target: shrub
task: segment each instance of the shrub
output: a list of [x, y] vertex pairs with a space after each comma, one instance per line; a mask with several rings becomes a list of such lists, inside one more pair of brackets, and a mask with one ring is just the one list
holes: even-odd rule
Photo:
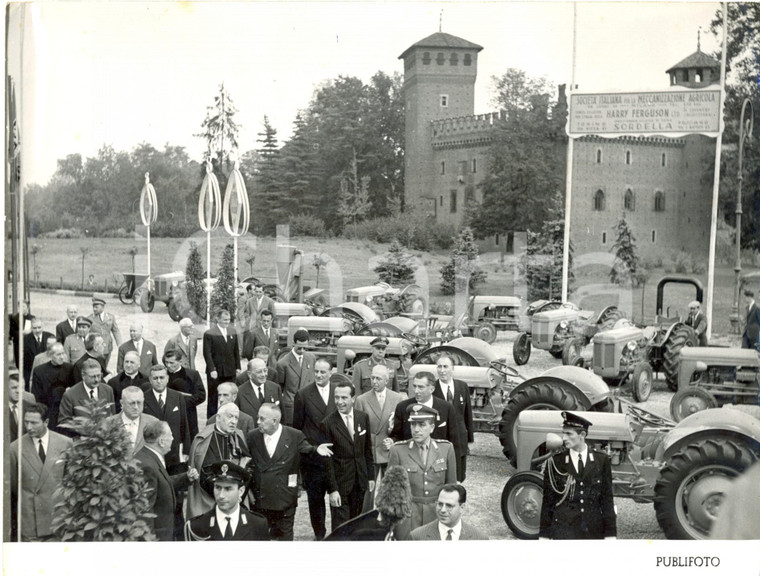
[[212, 318], [221, 309], [227, 310], [234, 322], [237, 304], [236, 289], [234, 282], [234, 253], [232, 244], [228, 244], [224, 248], [217, 271], [216, 282], [213, 287], [211, 295], [211, 302]]
[[191, 311], [195, 313], [198, 318], [205, 318], [206, 314], [206, 306], [207, 296], [205, 280], [206, 275], [201, 258], [198, 246], [195, 242], [190, 242], [190, 249], [187, 260], [185, 276], [186, 280], [184, 286], [184, 296], [186, 300], [186, 305], [190, 310], [180, 310], [183, 315], [187, 315]]
[[300, 215], [291, 216], [289, 220], [290, 232], [292, 236], [307, 236], [322, 237], [327, 235], [327, 231], [323, 220], [309, 214], [298, 214]]
[[39, 235], [40, 238], [61, 239], [72, 239], [81, 238], [84, 236], [82, 230], [75, 228], [61, 228], [53, 231], [44, 233]]
[[83, 407], [84, 416], [77, 416], [74, 421], [74, 428], [80, 436], [62, 456], [64, 468], [60, 489], [62, 493], [60, 502], [56, 506], [52, 527], [57, 539], [64, 542], [81, 541], [153, 541], [155, 537], [146, 521], [151, 516], [147, 493], [147, 487], [141, 468], [133, 458], [129, 458], [131, 443], [119, 418], [109, 418], [110, 411], [105, 400], [94, 400]]
[[451, 302], [430, 302], [430, 314], [443, 315], [451, 315], [453, 312], [453, 307]]
[[453, 225], [444, 225], [436, 224], [434, 218], [417, 211], [408, 211], [394, 216], [386, 216], [363, 221], [344, 229], [343, 233], [344, 237], [364, 239], [379, 243], [390, 243], [394, 240], [398, 240], [401, 245], [409, 249], [427, 251], [437, 248], [445, 249], [451, 247], [453, 242], [452, 238], [457, 234]]
[[102, 231], [99, 237], [106, 238], [130, 238], [134, 236], [134, 232], [130, 232], [123, 228], [118, 228], [114, 229], [107, 229]]
[[413, 256], [404, 250], [400, 243], [396, 240], [394, 240], [385, 256], [374, 270], [378, 275], [379, 280], [394, 285], [400, 283], [409, 283], [413, 281], [416, 266], [413, 262]]
[[671, 255], [671, 264], [666, 269], [671, 272], [686, 274], [701, 274], [705, 272], [705, 266], [691, 255], [683, 251], [679, 251]]
[[477, 293], [477, 286], [485, 282], [487, 275], [484, 271], [480, 270], [477, 263], [478, 255], [478, 248], [471, 229], [466, 226], [454, 240], [454, 245], [451, 251], [451, 260], [441, 268], [441, 288], [444, 295], [451, 295], [461, 292]]
[[623, 285], [632, 282], [635, 287], [635, 281], [639, 260], [636, 244], [636, 239], [624, 217], [622, 218], [612, 227], [616, 234], [616, 238], [612, 248], [615, 252], [615, 260], [609, 275], [611, 283]]

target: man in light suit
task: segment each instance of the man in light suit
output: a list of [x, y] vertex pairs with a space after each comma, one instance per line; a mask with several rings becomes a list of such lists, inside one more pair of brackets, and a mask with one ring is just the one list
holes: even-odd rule
[[[237, 385], [230, 382], [220, 383], [218, 389], [218, 407], [220, 408], [228, 403], [235, 404], [239, 393]], [[252, 417], [241, 410], [238, 411], [237, 429], [243, 434], [243, 437], [247, 438], [248, 433], [256, 429], [256, 422]], [[211, 417], [206, 422], [207, 426], [215, 424], [218, 413]]]
[[281, 358], [277, 363], [277, 377], [283, 393], [282, 407], [283, 419], [283, 424], [290, 427], [293, 422], [293, 405], [296, 392], [314, 381], [314, 368], [315, 356], [307, 350], [309, 339], [308, 331], [299, 328], [294, 335], [294, 345], [292, 351]]
[[[321, 423], [327, 415], [335, 410], [334, 389], [336, 383], [344, 381], [345, 377], [339, 374], [331, 375], [331, 365], [328, 360], [321, 358], [314, 363], [314, 374], [315, 382], [299, 390], [296, 394], [294, 400], [293, 427], [303, 432], [306, 438], [312, 445], [316, 446], [323, 442]], [[313, 453], [302, 456], [300, 468], [304, 487], [307, 493], [311, 524], [317, 541], [324, 539], [326, 532], [326, 512], [325, 495], [330, 493], [324, 460]]]
[[269, 367], [273, 368], [276, 364], [275, 360], [279, 349], [278, 335], [276, 330], [273, 326], [273, 314], [271, 310], [267, 308], [260, 313], [260, 318], [258, 323], [254, 329], [248, 332], [249, 336], [245, 343], [243, 356], [248, 359], [253, 358], [255, 349], [260, 346], [266, 346], [269, 350]]
[[[10, 445], [11, 510], [14, 517], [19, 495], [21, 499], [21, 537], [23, 541], [45, 541], [54, 538], [51, 527], [56, 502], [60, 496], [55, 490], [60, 486], [63, 473], [63, 464], [61, 460], [64, 451], [72, 445], [72, 440], [47, 429], [47, 407], [41, 404], [32, 404], [25, 407], [24, 420], [25, 434]], [[18, 446], [21, 442], [22, 463], [21, 494], [18, 493]]]
[[451, 407], [456, 424], [454, 434], [450, 435], [449, 440], [453, 443], [457, 459], [457, 481], [464, 482], [466, 474], [466, 463], [468, 448], [468, 443], [474, 443], [474, 432], [473, 415], [469, 387], [465, 382], [452, 378], [455, 370], [452, 358], [448, 354], [444, 353], [439, 356], [437, 363], [438, 379], [435, 384], [433, 396], [446, 401]]
[[438, 494], [436, 506], [437, 519], [429, 523], [415, 529], [411, 533], [411, 540], [441, 540], [445, 541], [468, 540], [488, 540], [487, 536], [470, 524], [461, 520], [466, 501], [466, 490], [463, 485], [453, 483], [442, 486]]
[[179, 322], [180, 333], [168, 340], [164, 349], [164, 358], [170, 350], [179, 350], [183, 353], [179, 360], [183, 367], [196, 370], [195, 360], [197, 351], [197, 340], [194, 334], [194, 328], [192, 320], [188, 318], [182, 318]]
[[335, 375], [342, 377], [342, 381], [335, 383], [334, 396], [336, 410], [326, 416], [322, 423], [324, 441], [332, 448], [333, 456], [326, 460], [326, 465], [331, 513], [331, 527], [334, 531], [338, 526], [361, 513], [366, 491], [373, 492], [375, 482], [372, 474], [374, 470], [371, 439], [369, 432], [369, 416], [365, 413], [354, 409], [355, 388], [349, 379], [341, 375]]
[[274, 301], [269, 297], [264, 294], [264, 290], [262, 285], [256, 285], [253, 290], [253, 296], [246, 301], [246, 313], [249, 319], [249, 324], [248, 329], [252, 332], [258, 323], [261, 312], [265, 309], [267, 309], [273, 313], [274, 311]]
[[90, 330], [101, 335], [104, 341], [105, 347], [104, 355], [105, 365], [107, 368], [110, 355], [114, 347], [113, 341], [115, 340], [117, 348], [122, 344], [122, 336], [119, 328], [113, 315], [104, 311], [105, 302], [102, 298], [96, 297], [92, 298], [93, 313], [89, 318], [92, 323]]
[[87, 359], [82, 366], [82, 381], [72, 387], [65, 390], [61, 400], [58, 421], [59, 428], [71, 428], [74, 418], [78, 413], [78, 409], [84, 406], [91, 400], [103, 400], [108, 401], [112, 415], [114, 411], [115, 401], [112, 388], [101, 381], [101, 366], [95, 359]]
[[697, 345], [700, 347], [704, 347], [708, 346], [706, 332], [707, 324], [705, 316], [701, 312], [699, 302], [695, 300], [689, 303], [689, 315], [684, 323], [694, 329], [698, 339]]
[[115, 415], [111, 417], [121, 423], [129, 439], [132, 446], [129, 455], [129, 458], [141, 450], [144, 445], [144, 439], [143, 434], [146, 427], [152, 423], [159, 422], [159, 420], [153, 416], [143, 413], [144, 407], [144, 392], [138, 386], [128, 386], [122, 392], [121, 411]]
[[56, 337], [57, 341], [63, 344], [68, 336], [76, 333], [76, 322], [78, 311], [77, 305], [69, 304], [66, 309], [67, 319], [56, 325]]
[[174, 535], [182, 525], [181, 507], [177, 516], [177, 499], [175, 491], [184, 488], [192, 481], [198, 478], [198, 472], [194, 469], [190, 469], [186, 472], [170, 476], [167, 472], [163, 456], [170, 451], [173, 441], [171, 430], [166, 422], [155, 421], [144, 428], [144, 446], [134, 455], [140, 466], [147, 484], [148, 494], [149, 512], [155, 514], [154, 518], [146, 519], [152, 529], [158, 541], [174, 541]]
[[123, 369], [123, 363], [126, 352], [136, 352], [140, 360], [140, 373], [147, 378], [149, 376], [151, 367], [159, 362], [157, 357], [157, 353], [155, 344], [143, 338], [143, 326], [138, 323], [134, 323], [129, 327], [130, 339], [118, 347], [118, 351], [116, 371], [120, 373]]
[[371, 373], [371, 390], [359, 396], [356, 401], [356, 409], [368, 413], [374, 460], [374, 478], [384, 472], [387, 466], [389, 451], [393, 441], [389, 438], [389, 434], [396, 406], [405, 399], [401, 394], [387, 388], [389, 377], [389, 372], [386, 366], [378, 364], [373, 367]]
[[207, 383], [208, 389], [207, 418], [216, 413], [218, 403], [217, 396], [217, 387], [220, 382], [233, 381], [240, 371], [240, 357], [237, 336], [234, 331], [229, 328], [230, 322], [230, 312], [223, 309], [218, 311], [215, 326], [206, 331], [203, 337], [203, 354], [206, 364]]
[[236, 380], [238, 391], [236, 403], [242, 412], [250, 416], [256, 421], [261, 404], [268, 402], [278, 405], [282, 402], [282, 393], [279, 385], [267, 379], [268, 369], [265, 363], [259, 359], [253, 359], [248, 362], [247, 371], [240, 374]]

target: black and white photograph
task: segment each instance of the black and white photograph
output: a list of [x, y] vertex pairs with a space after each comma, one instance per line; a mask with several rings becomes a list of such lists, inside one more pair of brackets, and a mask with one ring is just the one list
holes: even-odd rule
[[[757, 576], [760, 558], [760, 125], [760, 4], [754, 2], [386, 1], [39, 1], [5, 4], [4, 398], [3, 423], [3, 563], [6, 574], [87, 574], [216, 570], [224, 557], [232, 569], [332, 575], [340, 560], [374, 575], [402, 569], [554, 571], [575, 560], [584, 574], [701, 573]], [[468, 540], [454, 553], [415, 540]]]

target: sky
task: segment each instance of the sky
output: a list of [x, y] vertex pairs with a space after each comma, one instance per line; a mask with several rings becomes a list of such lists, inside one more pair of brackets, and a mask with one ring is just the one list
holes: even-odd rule
[[[573, 55], [573, 4], [569, 2], [363, 2], [277, 2], [80, 2], [34, 2], [11, 9], [7, 48], [8, 72], [16, 81], [20, 105], [23, 182], [45, 184], [55, 170], [56, 160], [74, 152], [93, 157], [104, 143], [125, 151], [144, 141], [162, 149], [165, 144], [185, 146], [192, 157], [201, 160], [204, 144], [196, 134], [222, 81], [237, 105], [241, 152], [254, 148], [266, 114], [282, 140], [289, 138], [296, 112], [307, 107], [315, 89], [327, 80], [346, 74], [368, 81], [376, 71], [403, 73], [403, 64], [397, 57], [412, 44], [440, 29], [483, 46], [478, 62], [475, 113], [493, 111], [491, 78], [514, 66], [558, 84], [571, 82]], [[708, 29], [718, 3], [578, 2], [575, 82], [581, 90], [665, 90], [669, 86], [665, 70], [696, 50], [698, 29], [702, 27], [702, 51], [712, 53], [719, 45]]]

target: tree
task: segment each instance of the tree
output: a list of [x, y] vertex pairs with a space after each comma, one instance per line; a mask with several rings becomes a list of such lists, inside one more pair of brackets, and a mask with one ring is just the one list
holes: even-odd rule
[[130, 458], [131, 442], [119, 419], [109, 418], [111, 413], [105, 400], [91, 400], [82, 409], [85, 415], [74, 418], [74, 428], [80, 436], [69, 450], [63, 452], [63, 475], [60, 488], [62, 492], [52, 524], [52, 529], [57, 539], [64, 542], [105, 541], [152, 541], [156, 539], [145, 519], [151, 516], [147, 493], [148, 488], [139, 465], [135, 459]]
[[233, 150], [238, 148], [238, 141], [239, 127], [235, 120], [235, 115], [238, 111], [223, 83], [219, 87], [218, 94], [214, 96], [214, 104], [207, 107], [206, 117], [201, 125], [203, 131], [195, 136], [203, 138], [206, 142], [207, 147], [204, 156], [204, 161], [210, 159], [215, 160], [215, 167], [221, 168], [229, 158], [229, 153]]
[[481, 183], [482, 203], [470, 205], [466, 219], [479, 238], [511, 230], [538, 230], [549, 216], [548, 207], [554, 194], [564, 189], [566, 137], [564, 131], [567, 107], [563, 86], [559, 90], [556, 103], [552, 103], [552, 86], [543, 79], [531, 80], [522, 71], [511, 69], [500, 79], [494, 78], [496, 85], [501, 91], [497, 100], [507, 110], [493, 131], [493, 140], [488, 152], [490, 170]]
[[620, 284], [635, 283], [638, 266], [639, 258], [636, 252], [635, 238], [623, 215], [621, 218], [613, 227], [616, 239], [612, 247], [615, 253], [615, 260], [612, 268], [610, 272], [610, 282], [614, 284]]
[[409, 283], [413, 281], [417, 267], [414, 263], [412, 255], [407, 252], [398, 240], [394, 239], [385, 257], [381, 259], [378, 265], [374, 268], [374, 272], [378, 274], [379, 280], [393, 285], [399, 283]]
[[442, 281], [441, 286], [443, 294], [448, 295], [464, 293], [476, 293], [478, 286], [486, 281], [487, 273], [479, 269], [478, 262], [478, 249], [472, 229], [464, 227], [454, 240], [454, 244], [451, 250], [451, 260], [441, 268]]
[[356, 152], [354, 148], [353, 157], [349, 170], [344, 175], [340, 182], [340, 192], [338, 210], [338, 214], [344, 219], [344, 225], [354, 224], [354, 230], [358, 221], [362, 219], [368, 213], [370, 206], [368, 193], [369, 181], [369, 176], [364, 176], [359, 179], [356, 156]]
[[231, 319], [235, 317], [237, 301], [234, 274], [234, 250], [232, 244], [228, 244], [224, 248], [217, 271], [216, 281], [212, 290], [211, 297], [211, 303], [212, 315], [215, 316], [218, 311], [222, 309], [229, 311]]
[[249, 191], [255, 191], [251, 206], [251, 221], [256, 231], [269, 234], [274, 233], [276, 224], [285, 222], [287, 218], [287, 213], [284, 208], [287, 203], [286, 192], [282, 186], [280, 170], [280, 152], [277, 137], [277, 130], [270, 124], [269, 117], [264, 115], [262, 131], [258, 133], [255, 168], [243, 171]]
[[206, 288], [206, 276], [198, 246], [195, 242], [191, 242], [186, 266], [185, 281], [185, 295], [189, 308], [189, 312], [194, 313], [197, 319], [205, 318], [206, 314], [207, 295]]

